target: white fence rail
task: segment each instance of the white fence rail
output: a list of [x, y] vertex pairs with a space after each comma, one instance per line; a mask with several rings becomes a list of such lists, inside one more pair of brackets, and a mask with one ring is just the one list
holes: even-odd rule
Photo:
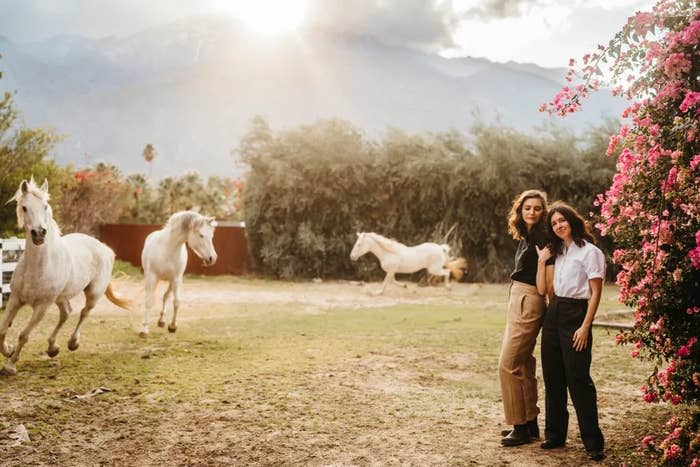
[[3, 301], [10, 292], [10, 281], [18, 261], [25, 249], [25, 240], [13, 237], [8, 239], [0, 239], [0, 309], [3, 305]]

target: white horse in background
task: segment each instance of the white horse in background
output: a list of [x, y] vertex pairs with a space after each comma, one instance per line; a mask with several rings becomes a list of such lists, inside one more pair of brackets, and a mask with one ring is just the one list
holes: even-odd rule
[[[85, 305], [81, 311], [78, 323], [68, 342], [68, 348], [72, 351], [79, 348], [80, 326], [103, 294], [116, 305], [128, 309], [131, 302], [115, 296], [110, 283], [115, 254], [109, 247], [90, 236], [78, 233], [61, 236], [60, 230], [52, 216], [52, 210], [49, 204], [48, 182], [45, 180], [41, 187], [37, 186], [32, 178], [29, 182], [23, 181], [11, 201], [17, 201], [17, 219], [19, 227], [24, 227], [27, 239], [25, 250], [18, 263], [11, 279], [11, 294], [0, 324], [0, 351], [9, 359], [2, 372], [11, 375], [16, 373], [16, 362], [34, 327], [41, 321], [50, 305], [56, 302], [60, 313], [58, 323], [49, 338], [47, 354], [52, 358], [60, 352], [55, 342], [57, 334], [71, 312], [70, 299], [81, 292], [85, 293]], [[5, 343], [6, 334], [18, 311], [25, 304], [34, 309], [29, 322], [19, 335], [17, 346], [13, 347]]]
[[436, 243], [428, 242], [413, 246], [406, 246], [397, 241], [372, 232], [357, 233], [357, 239], [350, 254], [350, 258], [353, 262], [366, 253], [371, 252], [379, 259], [382, 269], [386, 272], [386, 276], [379, 291], [374, 294], [382, 294], [389, 282], [406, 288], [406, 285], [399, 282], [394, 277], [396, 273], [413, 273], [426, 268], [430, 274], [444, 277], [446, 287], [449, 288], [450, 270], [445, 267], [449, 257], [449, 245], [445, 244], [440, 245]]
[[166, 306], [171, 294], [173, 297], [173, 314], [171, 323], [168, 327], [169, 332], [175, 332], [177, 328], [176, 320], [180, 302], [180, 291], [188, 257], [185, 242], [203, 261], [204, 265], [209, 266], [216, 262], [217, 256], [212, 241], [216, 224], [214, 217], [206, 217], [192, 211], [181, 211], [172, 215], [162, 229], [151, 233], [146, 238], [141, 258], [145, 282], [145, 310], [144, 319], [140, 333], [140, 337], [146, 337], [149, 332], [149, 316], [154, 300], [153, 295], [159, 280], [167, 281], [169, 285], [163, 297], [162, 308], [158, 322], [159, 327], [165, 327]]

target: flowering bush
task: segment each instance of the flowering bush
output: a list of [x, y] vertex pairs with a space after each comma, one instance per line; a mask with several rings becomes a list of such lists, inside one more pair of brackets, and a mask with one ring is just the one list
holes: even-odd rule
[[[583, 57], [582, 84], [565, 88], [540, 110], [563, 116], [577, 111], [588, 94], [602, 85], [603, 66], [609, 62], [614, 94], [623, 94], [633, 102], [621, 115], [629, 121], [612, 137], [606, 154], [618, 155], [617, 170], [610, 188], [594, 201], [600, 208], [598, 227], [602, 235], [612, 235], [616, 245], [613, 260], [621, 269], [617, 278], [621, 301], [635, 310], [635, 329], [617, 336], [618, 343], [632, 343], [631, 356], [655, 361], [656, 367], [643, 389], [643, 400], [650, 402], [664, 401], [688, 405], [690, 409], [682, 420], [671, 420], [667, 437], [658, 446], [648, 437], [642, 443], [659, 455], [660, 462], [670, 465], [699, 465], [700, 439], [698, 432], [698, 405], [700, 401], [700, 302], [700, 144], [698, 118], [700, 111], [700, 6], [692, 0], [661, 0], [648, 12], [637, 12], [607, 46], [599, 46], [597, 52]], [[572, 68], [566, 78], [572, 82], [577, 73]]]

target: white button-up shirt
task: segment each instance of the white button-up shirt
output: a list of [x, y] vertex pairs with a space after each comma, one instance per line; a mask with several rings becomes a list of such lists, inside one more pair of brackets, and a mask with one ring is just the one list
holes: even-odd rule
[[598, 247], [584, 240], [584, 245], [580, 248], [574, 241], [568, 248], [564, 246], [563, 253], [556, 257], [553, 282], [555, 296], [579, 299], [589, 299], [591, 295], [589, 280], [596, 278], [605, 278], [605, 262], [604, 255]]

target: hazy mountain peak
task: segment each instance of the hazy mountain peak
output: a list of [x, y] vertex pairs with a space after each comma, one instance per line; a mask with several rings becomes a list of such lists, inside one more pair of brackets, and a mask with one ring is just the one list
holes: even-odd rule
[[[467, 132], [478, 107], [484, 120], [499, 117], [503, 123], [524, 131], [544, 122], [547, 117], [537, 111], [540, 103], [551, 98], [558, 90], [566, 70], [512, 62], [494, 63], [482, 58], [445, 58], [410, 48], [384, 44], [375, 38], [314, 29], [276, 38], [255, 36], [238, 21], [205, 16], [184, 19], [126, 36], [92, 39], [67, 34], [31, 44], [15, 44], [0, 36], [1, 71], [0, 90], [17, 89], [17, 102], [29, 125], [53, 127], [68, 137], [55, 153], [59, 161], [82, 163], [87, 159], [114, 163], [127, 173], [147, 170], [140, 153], [147, 142], [154, 144], [160, 156], [154, 162], [154, 172], [158, 177], [196, 169], [205, 174], [225, 174], [234, 169], [230, 154], [254, 115], [264, 115], [274, 129], [295, 127], [326, 117], [344, 118], [371, 135], [379, 135], [389, 126], [410, 132], [439, 131], [455, 128]], [[563, 123], [575, 129], [597, 122], [602, 113], [616, 117], [625, 105], [602, 94], [596, 98], [587, 114], [568, 119]]]

